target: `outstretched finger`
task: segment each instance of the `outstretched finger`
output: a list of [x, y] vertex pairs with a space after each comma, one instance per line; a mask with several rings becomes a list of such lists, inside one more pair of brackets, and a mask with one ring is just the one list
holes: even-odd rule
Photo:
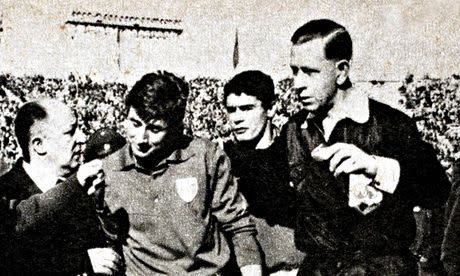
[[328, 160], [338, 151], [344, 149], [346, 149], [348, 145], [344, 143], [336, 143], [330, 146], [324, 146], [323, 144], [314, 149], [311, 154], [314, 159], [318, 161], [323, 161]]
[[361, 169], [358, 165], [358, 164], [353, 158], [349, 158], [344, 161], [333, 171], [335, 177], [339, 176], [341, 174], [349, 174], [358, 170]]
[[329, 162], [329, 170], [332, 172], [334, 172], [339, 165], [343, 162], [347, 160], [352, 157], [352, 152], [348, 149], [340, 149], [333, 155]]

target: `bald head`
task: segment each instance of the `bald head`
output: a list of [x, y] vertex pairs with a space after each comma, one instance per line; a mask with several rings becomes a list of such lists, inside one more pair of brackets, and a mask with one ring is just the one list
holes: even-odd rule
[[72, 109], [60, 101], [53, 99], [43, 99], [35, 101], [29, 102], [23, 105], [18, 112], [15, 121], [15, 134], [22, 151], [24, 160], [30, 163], [30, 156], [31, 145], [34, 139], [39, 139], [38, 142], [42, 143], [44, 139], [48, 138], [58, 133], [70, 131], [70, 132], [74, 132], [77, 125], [77, 119]]
[[43, 99], [35, 102], [45, 111], [46, 115], [42, 120], [37, 120], [32, 126], [30, 130], [31, 137], [34, 134], [42, 134], [46, 136], [47, 133], [64, 128], [70, 123], [75, 124], [77, 119], [74, 111], [68, 106], [64, 103], [58, 100], [54, 99]]

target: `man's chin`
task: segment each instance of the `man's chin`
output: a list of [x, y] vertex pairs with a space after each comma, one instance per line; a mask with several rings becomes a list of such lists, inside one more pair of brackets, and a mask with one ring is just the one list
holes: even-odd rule
[[133, 148], [132, 151], [133, 155], [137, 158], [140, 159], [144, 159], [149, 158], [154, 154], [155, 150], [152, 148], [151, 148], [147, 151], [140, 151], [137, 149]]
[[314, 104], [310, 104], [312, 103], [308, 104], [303, 104], [302, 109], [308, 112], [314, 113], [318, 110], [318, 106]]
[[238, 142], [243, 142], [241, 143], [247, 142], [249, 142], [253, 139], [249, 139], [249, 137], [245, 135], [239, 135], [241, 136], [235, 135], [235, 137]]

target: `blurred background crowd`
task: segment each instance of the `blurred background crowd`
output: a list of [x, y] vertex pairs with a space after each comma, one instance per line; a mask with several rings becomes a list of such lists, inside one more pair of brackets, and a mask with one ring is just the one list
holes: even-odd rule
[[460, 95], [460, 75], [453, 75], [444, 79], [432, 79], [428, 75], [419, 80], [414, 80], [414, 75], [408, 75], [399, 90], [402, 96], [401, 104], [409, 113], [416, 120], [418, 128], [421, 133], [424, 140], [431, 143], [435, 148], [442, 165], [447, 169], [449, 174], [452, 161], [459, 158], [460, 118], [459, 119]]
[[[46, 96], [61, 99], [76, 109], [79, 114], [79, 121], [84, 131], [89, 134], [102, 127], [116, 127], [122, 132], [122, 123], [124, 119], [123, 100], [128, 88], [126, 84], [110, 82], [99, 83], [95, 82], [88, 77], [78, 77], [71, 74], [66, 79], [48, 78], [39, 75], [19, 77], [7, 74], [0, 75], [0, 159], [9, 166], [20, 154], [19, 149], [13, 134], [13, 123], [17, 109], [22, 103], [35, 98]], [[399, 108], [414, 118], [424, 140], [430, 142], [435, 148], [439, 158], [449, 174], [452, 161], [460, 157], [460, 121], [459, 117], [460, 97], [460, 75], [453, 75], [444, 79], [434, 79], [427, 76], [417, 80], [413, 75], [409, 75], [401, 83], [399, 90], [400, 97]], [[201, 77], [189, 80], [190, 91], [185, 122], [187, 133], [215, 140], [229, 140], [231, 131], [223, 104], [223, 91], [224, 81], [212, 78]], [[292, 80], [285, 79], [278, 82], [276, 86], [276, 93], [278, 98], [271, 111], [274, 124], [279, 130], [286, 121], [288, 117], [298, 110], [295, 95], [291, 90]], [[385, 90], [372, 89], [381, 86], [382, 82], [368, 82], [366, 90], [385, 93]], [[368, 94], [373, 97], [372, 93]]]

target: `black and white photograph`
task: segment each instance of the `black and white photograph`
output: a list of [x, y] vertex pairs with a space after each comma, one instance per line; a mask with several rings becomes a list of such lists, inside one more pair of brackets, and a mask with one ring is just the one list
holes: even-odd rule
[[460, 275], [460, 3], [455, 0], [288, 0], [284, 1], [240, 0], [68, 0], [0, 0], [0, 275], [80, 275], [305, 276], [383, 276], [387, 275], [448, 276]]

